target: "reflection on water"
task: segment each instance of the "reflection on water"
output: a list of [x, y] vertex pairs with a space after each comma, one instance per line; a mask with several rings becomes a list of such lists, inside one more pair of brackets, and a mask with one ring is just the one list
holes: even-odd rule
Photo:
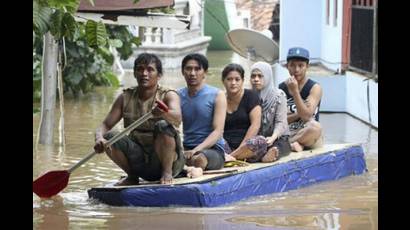
[[[174, 229], [183, 227], [189, 229], [272, 229], [351, 229], [377, 229], [378, 213], [378, 132], [346, 114], [321, 114], [321, 122], [325, 131], [325, 143], [357, 142], [362, 143], [365, 150], [368, 173], [358, 176], [351, 176], [335, 181], [326, 182], [291, 191], [255, 197], [225, 206], [212, 208], [172, 207], [160, 208], [136, 207], [113, 207], [88, 199], [86, 190], [94, 186], [99, 186], [118, 180], [124, 173], [104, 155], [97, 155], [71, 174], [69, 183], [65, 190], [52, 199], [41, 200], [33, 192], [33, 225], [35, 229], [81, 229], [85, 228], [100, 229]], [[33, 180], [43, 173], [51, 170], [66, 169], [76, 163], [92, 150], [95, 129], [103, 119], [115, 97], [122, 91], [119, 89], [97, 88], [96, 92], [85, 96], [80, 99], [65, 98], [65, 123], [66, 145], [64, 149], [59, 145], [57, 134], [53, 146], [34, 145], [33, 154]], [[214, 86], [222, 87], [220, 76], [221, 68], [230, 62], [247, 63], [230, 52], [209, 52], [210, 66], [207, 81]], [[178, 88], [184, 86], [185, 82], [179, 70], [165, 71], [165, 75], [161, 80], [162, 84]], [[39, 119], [39, 115], [33, 115], [33, 143], [36, 139]], [[136, 83], [129, 72], [122, 80], [125, 87]], [[54, 132], [58, 134], [57, 127]]]

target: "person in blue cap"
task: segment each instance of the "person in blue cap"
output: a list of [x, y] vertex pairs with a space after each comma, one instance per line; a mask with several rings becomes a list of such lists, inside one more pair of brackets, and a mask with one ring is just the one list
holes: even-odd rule
[[322, 94], [322, 88], [318, 83], [308, 78], [306, 74], [309, 64], [309, 51], [301, 47], [294, 47], [289, 49], [287, 56], [287, 62], [286, 66], [289, 72], [290, 77], [279, 85], [279, 88], [283, 90], [286, 94], [287, 98], [288, 114], [287, 118], [289, 126], [291, 147], [293, 151], [302, 151], [305, 149], [312, 149], [323, 145], [322, 128], [319, 122], [319, 111]]

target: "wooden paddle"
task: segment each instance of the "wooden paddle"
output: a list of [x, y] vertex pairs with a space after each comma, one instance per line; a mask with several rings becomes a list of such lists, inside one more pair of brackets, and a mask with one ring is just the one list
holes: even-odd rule
[[[50, 171], [33, 181], [33, 192], [42, 198], [48, 198], [55, 195], [61, 191], [67, 186], [69, 179], [70, 174], [76, 169], [83, 164], [93, 157], [97, 152], [93, 151], [77, 163], [67, 170], [62, 170]], [[106, 142], [106, 146], [110, 146], [117, 141], [123, 137], [131, 131], [145, 122], [149, 119], [153, 117], [152, 110], [134, 122], [122, 131], [110, 139]], [[168, 113], [168, 107], [162, 102], [157, 100], [156, 102], [158, 107]]]

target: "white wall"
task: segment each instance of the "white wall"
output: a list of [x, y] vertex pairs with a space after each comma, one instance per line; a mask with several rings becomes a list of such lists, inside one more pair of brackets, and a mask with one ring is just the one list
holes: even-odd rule
[[321, 52], [320, 56], [316, 56], [321, 58], [324, 65], [330, 69], [335, 70], [341, 69], [342, 55], [342, 33], [343, 11], [343, 0], [337, 0], [337, 25], [334, 27], [334, 5], [336, 0], [329, 0], [330, 5], [329, 20], [329, 24], [326, 23], [326, 0], [322, 0], [322, 9], [323, 9], [321, 13], [322, 17], [321, 24], [321, 35], [322, 39], [321, 46]]
[[321, 104], [320, 111], [331, 112], [346, 112], [346, 95], [347, 89], [346, 76], [342, 75], [335, 75], [331, 76], [325, 76], [327, 77], [319, 76], [321, 77], [310, 76], [311, 79], [318, 82], [321, 85], [323, 92]]
[[[368, 80], [364, 81], [366, 78], [358, 74], [349, 71], [344, 75], [325, 76], [327, 77], [308, 76], [313, 80], [317, 81], [322, 86], [323, 93], [320, 111], [325, 112], [346, 112], [358, 118], [367, 123], [371, 123], [374, 127], [378, 127], [378, 84], [372, 80]], [[367, 86], [369, 83], [369, 102], [367, 98]], [[370, 107], [370, 118], [369, 115], [369, 105]]]
[[290, 76], [289, 72], [287, 68], [283, 66], [278, 63], [275, 63], [272, 67], [274, 81], [274, 85], [277, 87], [279, 87], [279, 84], [283, 82], [289, 78]]
[[290, 47], [297, 46], [301, 46], [309, 50], [312, 63], [321, 61], [328, 68], [336, 71], [341, 69], [342, 55], [342, 33], [343, 11], [343, 0], [337, 0], [337, 25], [335, 27], [333, 22], [334, 16], [334, 5], [336, 0], [329, 0], [330, 5], [329, 26], [326, 22], [326, 0], [282, 0], [280, 7], [280, 32], [281, 36], [280, 41], [280, 61], [285, 61], [287, 52]]
[[[370, 123], [369, 118], [369, 114], [368, 109], [370, 105], [370, 110], [371, 124], [378, 128], [378, 83], [376, 83], [372, 80], [363, 81], [367, 78], [362, 77], [355, 73], [348, 71], [346, 74], [347, 83], [346, 102], [346, 111], [362, 120]], [[367, 97], [367, 86], [369, 83], [369, 104]]]
[[288, 49], [295, 46], [301, 46], [309, 50], [311, 57], [320, 57], [321, 53], [321, 47], [322, 41], [321, 37], [322, 33], [322, 29], [320, 25], [322, 24], [322, 0], [281, 0], [280, 5], [280, 61], [286, 61], [286, 57]]
[[237, 16], [239, 15], [238, 14], [235, 2], [234, 0], [224, 0], [225, 6], [225, 8], [229, 25], [229, 30], [231, 30], [237, 28], [242, 28], [241, 18]]

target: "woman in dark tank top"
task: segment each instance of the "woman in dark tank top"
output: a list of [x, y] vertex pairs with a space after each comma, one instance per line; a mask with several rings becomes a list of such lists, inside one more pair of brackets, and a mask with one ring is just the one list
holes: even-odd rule
[[261, 111], [260, 100], [256, 92], [248, 89], [244, 89], [243, 82], [244, 84], [244, 70], [240, 65], [232, 63], [225, 67], [222, 73], [222, 80], [226, 90], [227, 104], [227, 111], [224, 129], [224, 138], [227, 142], [227, 152], [229, 153], [236, 149], [240, 146], [244, 145], [247, 140], [257, 135], [260, 127], [261, 119]]

